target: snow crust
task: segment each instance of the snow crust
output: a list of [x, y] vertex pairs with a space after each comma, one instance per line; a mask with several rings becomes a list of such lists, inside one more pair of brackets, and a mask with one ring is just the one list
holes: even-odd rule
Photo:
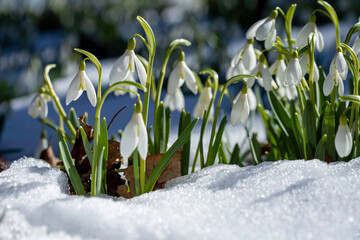
[[0, 174], [0, 216], [5, 209], [5, 215], [0, 225], [0, 239], [176, 239], [360, 239], [360, 158], [346, 163], [327, 164], [317, 160], [305, 161], [301, 160], [269, 162], [242, 168], [232, 165], [218, 165], [201, 170], [191, 175], [175, 179], [167, 184], [166, 189], [146, 194], [130, 200], [101, 197], [95, 198], [68, 196], [67, 176], [58, 169], [54, 169], [42, 161], [30, 158], [22, 158], [12, 164], [11, 168]]

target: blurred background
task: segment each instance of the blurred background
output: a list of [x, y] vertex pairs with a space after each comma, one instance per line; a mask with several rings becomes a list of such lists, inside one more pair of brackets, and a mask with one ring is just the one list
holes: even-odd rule
[[[286, 11], [290, 5], [297, 1], [273, 0], [178, 0], [121, 0], [0, 0], [0, 137], [6, 121], [5, 116], [11, 117], [12, 113], [10, 101], [15, 98], [37, 92], [43, 81], [43, 68], [50, 63], [55, 63], [58, 67], [51, 72], [52, 79], [76, 73], [81, 56], [73, 51], [74, 46], [91, 52], [100, 59], [117, 58], [123, 53], [127, 46], [128, 41], [134, 33], [144, 34], [136, 19], [137, 14], [144, 17], [153, 28], [157, 43], [157, 55], [155, 61], [155, 68], [159, 68], [165, 51], [171, 41], [177, 38], [185, 38], [193, 43], [191, 47], [185, 49], [187, 63], [195, 72], [207, 68], [212, 68], [219, 73], [221, 81], [226, 81], [224, 77], [232, 56], [245, 42], [245, 31], [256, 21], [267, 16], [277, 5]], [[328, 1], [336, 10], [340, 20], [346, 26], [341, 34], [345, 36], [348, 30], [357, 20], [360, 13], [360, 6], [356, 0], [344, 0], [340, 1]], [[317, 24], [323, 26], [325, 38], [325, 51], [319, 55], [319, 62], [325, 64], [330, 61], [335, 51], [334, 46], [328, 43], [335, 39], [334, 31], [331, 22], [324, 16], [318, 13]], [[313, 10], [322, 7], [313, 0], [298, 1], [293, 22], [295, 31], [300, 29], [308, 20]], [[146, 57], [148, 53], [142, 44], [138, 40], [137, 52]], [[277, 28], [279, 35], [284, 35], [283, 22], [279, 16], [280, 22]], [[3, 149], [4, 139], [0, 138], [0, 154]]]

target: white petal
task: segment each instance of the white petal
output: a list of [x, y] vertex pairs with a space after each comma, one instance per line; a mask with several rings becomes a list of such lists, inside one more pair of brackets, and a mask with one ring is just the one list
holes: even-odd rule
[[355, 41], [353, 47], [352, 47], [355, 53], [358, 54], [359, 54], [360, 50], [360, 36], [358, 36]]
[[146, 85], [146, 80], [147, 76], [146, 71], [143, 65], [140, 60], [139, 60], [137, 56], [135, 56], [135, 63], [137, 72], [141, 85], [145, 87]]
[[256, 58], [256, 54], [254, 50], [253, 44], [246, 44], [244, 50], [242, 58], [242, 61], [245, 68], [249, 71], [250, 71], [256, 67], [256, 63], [257, 59]]
[[337, 152], [340, 157], [345, 157], [349, 155], [352, 149], [352, 138], [351, 133], [348, 126], [340, 124], [337, 131], [335, 138], [335, 147]]
[[235, 66], [239, 61], [241, 57], [241, 55], [244, 49], [244, 47], [239, 50], [237, 52], [234, 56], [231, 61], [231, 66]]
[[275, 19], [268, 17], [267, 17], [265, 21], [260, 25], [256, 31], [256, 38], [258, 41], [262, 41], [266, 40], [266, 39], [272, 30], [275, 24]]
[[145, 125], [143, 119], [142, 114], [140, 113], [136, 113], [135, 116], [137, 124], [138, 133], [137, 133], [139, 138], [138, 145], [137, 144], [139, 154], [141, 158], [145, 160], [147, 156], [148, 144], [148, 137]]
[[97, 101], [96, 96], [95, 90], [93, 85], [92, 83], [86, 75], [85, 73], [85, 83], [87, 94], [87, 96], [92, 106], [95, 107]]
[[41, 95], [40, 99], [40, 103], [41, 111], [40, 109], [41, 118], [46, 118], [48, 114], [48, 109], [47, 102], [44, 95], [43, 97], [41, 93], [40, 97]]
[[254, 84], [255, 82], [255, 78], [248, 78], [246, 79], [247, 85], [250, 89]]
[[345, 72], [347, 69], [347, 64], [342, 52], [337, 52], [336, 56], [335, 57], [335, 66], [337, 70], [338, 70], [340, 74], [341, 73]]
[[170, 74], [168, 82], [168, 94], [173, 94], [176, 90], [178, 88], [182, 85], [183, 81], [180, 80], [181, 77], [180, 76], [181, 69], [180, 68], [180, 63], [178, 62], [175, 67]]
[[272, 30], [270, 32], [268, 36], [265, 40], [265, 48], [267, 49], [271, 49], [276, 39], [276, 32], [275, 25]]
[[296, 39], [296, 46], [300, 49], [307, 45], [308, 45], [308, 41], [309, 35], [312, 31], [311, 26], [309, 21], [299, 32]]
[[284, 75], [284, 81], [285, 81], [290, 85], [298, 85], [302, 77], [302, 72], [300, 64], [298, 58], [292, 58], [289, 63], [289, 64], [286, 69]]
[[197, 94], [198, 88], [197, 86], [195, 77], [193, 73], [189, 68], [183, 60], [183, 62], [184, 75], [186, 86], [194, 93], [192, 94]]
[[302, 76], [303, 78], [308, 71], [308, 69], [309, 55], [306, 53], [304, 53], [300, 59], [299, 61], [301, 68], [302, 72]]
[[184, 95], [183, 97], [183, 95], [180, 88], [179, 88], [174, 91], [176, 92], [170, 95], [170, 94], [165, 95], [164, 104], [165, 107], [169, 107], [171, 111], [177, 110], [181, 112], [185, 105]]
[[109, 77], [109, 81], [110, 85], [111, 85], [117, 82], [122, 81], [127, 77], [130, 71], [129, 66], [129, 54], [130, 54], [129, 50], [126, 50], [124, 54], [116, 61], [111, 70]]
[[323, 88], [324, 95], [326, 96], [330, 95], [330, 94], [332, 91], [335, 84], [334, 79], [335, 76], [333, 74], [329, 73], [325, 79], [324, 81]]
[[319, 52], [321, 52], [323, 50], [324, 46], [324, 41], [322, 33], [320, 32], [316, 26], [315, 27], [316, 42], [316, 46]]
[[66, 97], [66, 104], [67, 106], [70, 102], [75, 100], [79, 98], [83, 91], [83, 90], [80, 89], [80, 71], [79, 71], [70, 84], [68, 90]]
[[339, 96], [342, 96], [344, 93], [344, 85], [342, 80], [340, 79], [338, 82], [338, 92]]
[[254, 38], [259, 27], [261, 25], [267, 20], [267, 18], [263, 18], [265, 19], [262, 19], [254, 23], [248, 30], [246, 34], [246, 38], [249, 39]]
[[34, 118], [37, 118], [40, 114], [40, 110], [39, 105], [41, 104], [40, 101], [40, 95], [36, 95], [32, 100], [29, 106], [28, 110], [28, 114]]
[[238, 123], [242, 122], [243, 125], [247, 125], [246, 124], [248, 117], [250, 111], [249, 106], [247, 99], [247, 96], [241, 92], [240, 92], [233, 105], [231, 113], [231, 122], [233, 126], [237, 125]]
[[247, 95], [246, 93], [249, 106], [249, 109], [252, 111], [256, 110], [257, 106], [257, 100], [255, 95], [251, 88], [248, 88]]
[[314, 81], [317, 82], [318, 82], [319, 78], [319, 72], [316, 62], [314, 61], [313, 76]]
[[262, 64], [261, 72], [263, 81], [263, 87], [264, 87], [266, 91], [271, 91], [272, 89], [272, 79], [271, 74], [269, 70], [266, 66], [265, 64]]
[[130, 121], [127, 126], [126, 126], [122, 135], [120, 146], [120, 152], [123, 158], [129, 158], [135, 149], [138, 144], [139, 139], [138, 134], [137, 124], [135, 116], [135, 114], [134, 113]]
[[196, 104], [193, 112], [193, 116], [202, 118], [205, 110], [208, 109], [212, 96], [211, 88], [209, 87], [205, 87], [200, 95], [198, 100]]
[[286, 95], [289, 100], [292, 100], [296, 98], [297, 96], [297, 91], [295, 86], [287, 86], [285, 87], [286, 91]]

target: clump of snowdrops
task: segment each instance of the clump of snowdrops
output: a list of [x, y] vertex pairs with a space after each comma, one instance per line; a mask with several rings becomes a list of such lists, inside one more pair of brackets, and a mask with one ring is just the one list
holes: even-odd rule
[[[91, 147], [84, 130], [77, 122], [76, 110], [72, 109], [67, 116], [52, 86], [48, 73], [55, 65], [48, 65], [44, 72], [44, 85], [29, 107], [29, 114], [35, 117], [40, 116], [42, 121], [56, 129], [59, 145], [61, 159], [77, 194], [86, 194], [70, 154], [68, 144], [74, 144], [77, 130], [81, 132], [83, 143], [92, 168], [91, 181], [91, 196], [97, 196], [101, 193], [106, 193], [106, 182], [105, 169], [108, 153], [108, 136], [106, 119], [101, 117], [101, 109], [107, 96], [113, 92], [117, 95], [129, 93], [131, 97], [137, 97], [132, 118], [123, 131], [121, 138], [120, 153], [124, 163], [131, 157], [134, 170], [134, 176], [137, 195], [151, 191], [160, 175], [175, 153], [181, 149], [181, 175], [188, 175], [190, 146], [190, 134], [200, 117], [202, 121], [199, 140], [192, 168], [194, 172], [199, 158], [201, 168], [213, 165], [217, 162], [242, 165], [243, 159], [251, 152], [254, 165], [266, 160], [297, 159], [311, 159], [316, 158], [327, 161], [347, 160], [359, 156], [359, 110], [360, 99], [358, 92], [360, 39], [357, 38], [353, 47], [348, 46], [354, 34], [360, 30], [360, 23], [355, 24], [350, 30], [344, 42], [340, 42], [338, 18], [333, 8], [326, 1], [318, 1], [325, 8], [313, 11], [309, 21], [301, 30], [296, 38], [292, 38], [292, 19], [297, 5], [292, 5], [286, 13], [280, 8], [274, 9], [268, 17], [255, 23], [246, 33], [247, 43], [234, 55], [227, 73], [227, 80], [224, 85], [220, 85], [218, 75], [213, 69], [205, 69], [199, 73], [207, 77], [203, 85], [198, 75], [187, 66], [182, 47], [189, 46], [190, 42], [183, 39], [174, 40], [169, 46], [164, 57], [159, 77], [157, 79], [153, 70], [156, 48], [155, 39], [152, 29], [142, 17], [137, 18], [144, 30], [147, 39], [136, 33], [130, 40], [128, 46], [124, 53], [115, 63], [109, 75], [110, 87], [102, 94], [101, 89], [102, 68], [97, 58], [89, 52], [78, 49], [74, 49], [85, 56], [79, 67], [79, 71], [71, 83], [66, 98], [66, 104], [76, 101], [85, 90], [92, 106], [96, 107], [94, 126], [94, 140]], [[316, 14], [325, 14], [334, 24], [336, 39], [336, 53], [326, 75], [324, 70], [316, 64], [315, 52], [323, 50], [325, 42], [323, 37], [316, 25]], [[233, 125], [241, 124], [245, 127], [250, 145], [249, 151], [236, 144], [232, 150], [222, 138], [228, 121], [227, 116], [223, 116], [219, 125], [220, 108], [224, 96], [229, 97], [233, 102], [230, 120]], [[248, 130], [247, 124], [250, 111], [258, 111], [264, 123], [268, 141], [262, 144], [258, 142], [256, 134]], [[180, 87], [185, 84], [193, 94], [200, 93], [191, 121], [191, 114], [184, 111], [185, 99]], [[175, 110], [182, 111], [180, 118], [178, 138], [169, 148], [168, 144], [170, 130], [171, 112]], [[160, 99], [169, 58], [176, 50], [178, 54], [177, 62], [169, 75], [167, 92], [163, 103]], [[146, 156], [165, 153], [147, 180], [145, 176]], [[93, 62], [98, 72], [98, 88], [96, 92], [85, 71], [85, 61]], [[258, 102], [253, 89], [259, 86], [265, 90], [270, 106], [270, 111]], [[59, 116], [59, 126], [55, 125], [47, 116], [47, 103], [51, 99]], [[135, 54], [136, 39], [140, 39], [149, 50], [148, 60]], [[277, 34], [275, 23], [281, 16], [285, 25], [286, 39], [282, 40]], [[149, 101], [154, 100], [154, 126], [148, 126]], [[227, 87], [240, 82], [241, 90], [234, 99], [230, 94]], [[203, 138], [208, 124], [212, 124], [208, 149], [204, 149]], [[274, 52], [279, 56], [270, 66], [266, 57], [268, 51]], [[263, 41], [265, 47], [262, 51], [254, 48], [254, 40]], [[344, 80], [349, 83], [352, 95], [344, 95]], [[214, 111], [216, 94], [220, 94], [216, 106]], [[145, 92], [142, 100], [138, 91]], [[140, 83], [135, 81], [135, 71]], [[64, 123], [67, 127], [69, 134], [65, 132]], [[349, 68], [352, 76], [348, 76]]]

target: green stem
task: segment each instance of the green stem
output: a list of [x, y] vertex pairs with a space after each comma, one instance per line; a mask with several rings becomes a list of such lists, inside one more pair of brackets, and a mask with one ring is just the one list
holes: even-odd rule
[[140, 188], [141, 194], [145, 193], [145, 189], [146, 181], [145, 177], [147, 176], [145, 176], [146, 170], [146, 161], [140, 157]]

